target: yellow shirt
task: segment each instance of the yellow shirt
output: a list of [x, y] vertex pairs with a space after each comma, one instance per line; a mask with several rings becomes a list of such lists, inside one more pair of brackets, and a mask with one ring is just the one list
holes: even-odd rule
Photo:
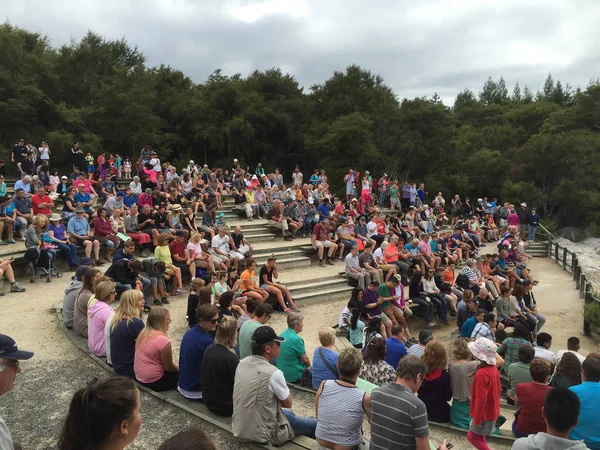
[[242, 291], [246, 291], [251, 290], [256, 288], [256, 276], [255, 272], [251, 272], [247, 269], [241, 273], [241, 287]]
[[166, 246], [157, 246], [155, 249], [154, 253], [154, 257], [161, 260], [162, 261], [166, 264], [173, 264], [170, 249], [168, 245], [164, 245]]

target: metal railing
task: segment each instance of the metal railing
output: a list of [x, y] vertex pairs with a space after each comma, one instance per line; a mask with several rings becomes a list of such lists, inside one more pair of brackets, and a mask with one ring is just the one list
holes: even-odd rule
[[[548, 257], [554, 260], [557, 264], [561, 266], [564, 271], [571, 273], [575, 282], [575, 287], [579, 292], [579, 297], [584, 299], [584, 303], [587, 304], [600, 300], [593, 296], [593, 291], [592, 284], [588, 279], [579, 263], [578, 258], [576, 253], [571, 251], [566, 247], [560, 245], [554, 238], [551, 233], [544, 229], [548, 234]], [[589, 335], [590, 331], [590, 325], [584, 318], [582, 331], [585, 336]]]

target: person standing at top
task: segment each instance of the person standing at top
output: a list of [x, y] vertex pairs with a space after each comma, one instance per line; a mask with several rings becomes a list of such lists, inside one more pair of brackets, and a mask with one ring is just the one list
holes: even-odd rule
[[293, 185], [296, 186], [302, 186], [303, 182], [303, 175], [298, 165], [296, 165], [296, 166], [293, 173], [292, 174]]
[[528, 238], [529, 242], [534, 242], [536, 235], [536, 231], [540, 221], [540, 217], [535, 207], [533, 207], [527, 217]]
[[[14, 388], [14, 384], [17, 374], [21, 373], [20, 365], [20, 361], [28, 360], [35, 355], [31, 352], [19, 350], [14, 340], [6, 335], [0, 333], [0, 368], [0, 396], [2, 396]], [[4, 420], [0, 416], [0, 449], [12, 450], [15, 446], [9, 430]]]
[[51, 152], [46, 142], [42, 142], [41, 145], [38, 150], [39, 151], [40, 159], [43, 162], [49, 163]]
[[412, 186], [409, 184], [408, 180], [405, 180], [402, 188], [401, 201], [402, 210], [406, 212], [410, 206], [411, 190]]
[[347, 199], [349, 201], [354, 197], [355, 193], [355, 173], [354, 169], [350, 169], [348, 174], [344, 175], [344, 180], [346, 188], [345, 190]]
[[[524, 202], [520, 204], [520, 207], [515, 211], [519, 219], [519, 230], [520, 238], [525, 240], [526, 238], [528, 219], [529, 214], [530, 216], [530, 212], [527, 208], [527, 204]], [[510, 226], [510, 220], [509, 223]]]

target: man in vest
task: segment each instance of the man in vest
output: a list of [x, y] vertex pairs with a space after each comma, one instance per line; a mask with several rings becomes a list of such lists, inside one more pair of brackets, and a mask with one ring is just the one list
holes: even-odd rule
[[304, 435], [314, 438], [317, 421], [311, 418], [298, 417], [288, 408], [292, 408], [292, 397], [282, 372], [269, 362], [280, 355], [280, 345], [285, 339], [278, 336], [270, 326], [261, 326], [254, 331], [252, 338], [252, 355], [240, 361], [236, 371], [233, 395], [233, 418], [232, 423], [233, 435], [240, 440], [271, 444], [278, 446], [290, 440], [296, 435]]

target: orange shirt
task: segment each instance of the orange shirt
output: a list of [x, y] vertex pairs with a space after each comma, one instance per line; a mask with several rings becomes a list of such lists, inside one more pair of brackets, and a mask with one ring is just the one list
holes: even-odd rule
[[241, 279], [241, 287], [242, 291], [246, 291], [251, 290], [256, 288], [256, 276], [255, 272], [251, 272], [247, 269], [242, 272], [240, 279]]
[[389, 263], [390, 262], [394, 262], [398, 261], [398, 250], [397, 246], [393, 245], [389, 245], [385, 250], [383, 254], [385, 262]]
[[444, 282], [451, 284], [454, 283], [455, 277], [455, 275], [453, 271], [449, 270], [444, 270], [443, 273], [443, 278]]

